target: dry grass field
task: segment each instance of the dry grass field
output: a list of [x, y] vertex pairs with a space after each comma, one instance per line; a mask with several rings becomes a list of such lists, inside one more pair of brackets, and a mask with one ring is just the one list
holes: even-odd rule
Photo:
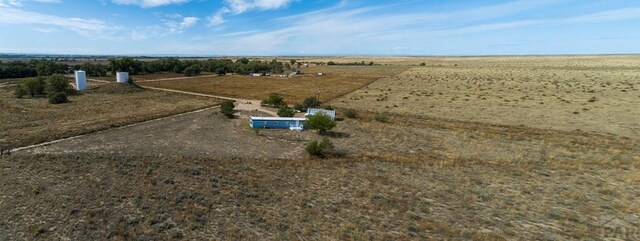
[[[238, 98], [260, 100], [267, 98], [272, 93], [282, 94], [287, 102], [294, 103], [301, 102], [304, 98], [317, 95], [318, 88], [320, 92], [320, 100], [326, 101], [340, 96], [367, 85], [380, 78], [397, 75], [408, 68], [401, 66], [360, 66], [356, 67], [342, 66], [317, 66], [301, 69], [304, 75], [287, 78], [272, 76], [254, 77], [241, 75], [225, 76], [211, 76], [189, 79], [171, 80], [140, 83], [146, 86], [179, 90]], [[323, 76], [317, 76], [318, 72], [327, 73]]]
[[13, 95], [13, 88], [0, 88], [0, 106], [3, 110], [0, 114], [0, 146], [4, 149], [29, 145], [104, 129], [143, 121], [190, 111], [216, 105], [219, 101], [209, 98], [189, 96], [178, 94], [146, 90], [127, 93], [127, 89], [111, 88], [106, 85], [78, 96], [70, 96], [70, 103], [57, 105], [49, 104], [46, 98], [28, 99], [16, 99]]
[[457, 120], [473, 121], [517, 126], [518, 125], [550, 129], [591, 131], [640, 138], [640, 70], [640, 57], [618, 56], [601, 57], [497, 57], [493, 58], [443, 59], [447, 64], [430, 64], [425, 67], [415, 67], [399, 75], [377, 81], [373, 84], [334, 101], [333, 106], [349, 107], [378, 112], [385, 112], [447, 118]]
[[[303, 144], [323, 137], [312, 131], [297, 133], [280, 130], [253, 130], [246, 128], [246, 119], [229, 120], [208, 111], [100, 133], [0, 158], [0, 239], [67, 240], [393, 240], [589, 240], [636, 240], [640, 226], [640, 143], [638, 131], [639, 73], [635, 70], [640, 58], [632, 56], [578, 57], [432, 58], [424, 68], [416, 65], [427, 58], [403, 58], [393, 66], [353, 67], [311, 67], [307, 72], [328, 72], [324, 77], [308, 75], [285, 80], [269, 77], [224, 76], [144, 83], [158, 87], [260, 100], [273, 91], [283, 94], [291, 104], [315, 93], [314, 87], [321, 86], [342, 117], [345, 108], [356, 109], [360, 117], [338, 121], [337, 127], [326, 135], [346, 156], [339, 158], [317, 159], [305, 156]], [[153, 104], [163, 107], [172, 100]]]

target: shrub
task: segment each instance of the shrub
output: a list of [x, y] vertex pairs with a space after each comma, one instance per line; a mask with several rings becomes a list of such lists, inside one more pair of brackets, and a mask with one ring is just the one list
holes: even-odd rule
[[318, 98], [312, 96], [305, 99], [302, 104], [302, 108], [306, 110], [306, 109], [311, 108], [317, 108], [321, 106], [321, 103], [319, 99], [318, 101]]
[[295, 104], [293, 107], [293, 109], [300, 111], [303, 111], [304, 110], [304, 106], [303, 108], [302, 104]]
[[382, 123], [388, 123], [390, 118], [389, 117], [387, 113], [385, 112], [381, 113], [380, 113], [375, 116], [375, 120]]
[[27, 95], [27, 91], [24, 89], [22, 85], [17, 85], [14, 94], [16, 98], [21, 98], [25, 95]]
[[277, 113], [278, 116], [281, 117], [293, 117], [295, 114], [295, 110], [287, 107], [285, 106], [281, 106]]
[[327, 62], [327, 65], [335, 65], [335, 62], [334, 61], [331, 61]]
[[325, 157], [332, 156], [335, 151], [335, 147], [331, 141], [327, 138], [325, 137], [319, 142], [315, 140], [307, 144], [305, 148], [305, 150], [308, 154], [312, 156]]
[[55, 93], [59, 93], [61, 92], [67, 94], [73, 91], [67, 80], [61, 75], [54, 75], [47, 78], [47, 84], [46, 86], [48, 95], [49, 94]]
[[68, 102], [67, 94], [64, 92], [55, 92], [53, 93], [49, 93], [48, 95], [49, 103], [53, 104], [57, 104], [66, 103]]
[[421, 64], [420, 62], [420, 66], [426, 66], [426, 63], [422, 62]]
[[234, 110], [235, 106], [233, 101], [227, 101], [221, 104], [221, 113], [227, 117], [230, 118], [234, 118]]
[[316, 129], [321, 134], [325, 133], [330, 130], [336, 127], [336, 121], [332, 120], [330, 116], [323, 112], [319, 112], [319, 113], [309, 116], [305, 122], [304, 126], [310, 129]]
[[44, 94], [45, 86], [45, 79], [42, 77], [37, 77], [35, 78], [31, 78], [24, 81], [21, 85], [22, 89], [32, 97], [34, 97], [38, 95], [42, 95]]
[[172, 236], [173, 238], [180, 239], [184, 237], [184, 233], [183, 230], [182, 230], [178, 228], [174, 228], [171, 230]]
[[356, 118], [358, 117], [358, 113], [353, 109], [349, 109], [345, 110], [345, 113], [344, 113], [347, 118]]

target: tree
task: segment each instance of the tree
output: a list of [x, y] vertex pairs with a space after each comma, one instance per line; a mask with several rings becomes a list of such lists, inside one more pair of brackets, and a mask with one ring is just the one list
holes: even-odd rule
[[124, 57], [126, 58], [118, 59], [109, 59], [109, 65], [108, 63], [109, 68], [114, 75], [115, 73], [116, 72], [128, 72], [132, 75], [139, 74], [137, 73], [143, 72], [143, 63], [138, 60], [134, 59], [130, 57]]
[[308, 117], [307, 118], [307, 122], [306, 120], [304, 126], [310, 129], [316, 129], [321, 134], [323, 134], [337, 126], [336, 125], [336, 123], [329, 115], [324, 112], [319, 112], [315, 114]]
[[274, 93], [272, 93], [269, 97], [268, 99], [262, 101], [262, 104], [274, 107], [277, 107], [286, 106], [286, 102], [284, 102], [284, 98], [278, 94]]
[[194, 76], [196, 76], [200, 74], [201, 73], [201, 69], [196, 65], [192, 65], [184, 69], [184, 75], [189, 77]]
[[328, 63], [327, 61], [327, 65], [335, 65], [337, 64], [333, 61], [329, 61]]
[[317, 108], [321, 106], [321, 102], [317, 99], [318, 98], [313, 96], [305, 99], [302, 104], [302, 108], [306, 110], [306, 109], [311, 108]]
[[234, 110], [235, 106], [233, 101], [225, 101], [221, 106], [221, 113], [227, 117], [230, 118], [234, 118]]
[[289, 108], [285, 106], [281, 106], [278, 111], [277, 114], [279, 117], [293, 117], [295, 114], [296, 113], [294, 109]]
[[219, 67], [215, 69], [216, 74], [220, 76], [225, 75], [226, 73], [226, 72], [225, 68], [221, 67]]
[[290, 65], [294, 65], [297, 61], [295, 59], [291, 59], [290, 61]]

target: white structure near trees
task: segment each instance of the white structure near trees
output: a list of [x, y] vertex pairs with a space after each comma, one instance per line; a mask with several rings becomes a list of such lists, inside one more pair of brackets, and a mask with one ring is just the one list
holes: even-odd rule
[[327, 115], [333, 120], [337, 119], [336, 118], [336, 111], [334, 110], [329, 110], [317, 108], [308, 108], [306, 113], [305, 116], [315, 115], [316, 114], [320, 112], [324, 112]]
[[128, 83], [129, 81], [129, 76], [128, 72], [116, 72], [116, 75], [117, 83]]
[[87, 88], [86, 72], [81, 70], [77, 70], [79, 71], [75, 71], [75, 77], [76, 89], [79, 91], [86, 90]]

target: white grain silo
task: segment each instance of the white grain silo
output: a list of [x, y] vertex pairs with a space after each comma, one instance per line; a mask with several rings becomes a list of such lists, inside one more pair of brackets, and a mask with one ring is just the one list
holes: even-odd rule
[[76, 89], [80, 91], [88, 89], [87, 88], [87, 83], [86, 76], [86, 72], [81, 70], [77, 70], [79, 71], [75, 71], [75, 75]]
[[128, 83], [129, 81], [129, 76], [128, 72], [116, 72], [116, 75], [117, 83]]

